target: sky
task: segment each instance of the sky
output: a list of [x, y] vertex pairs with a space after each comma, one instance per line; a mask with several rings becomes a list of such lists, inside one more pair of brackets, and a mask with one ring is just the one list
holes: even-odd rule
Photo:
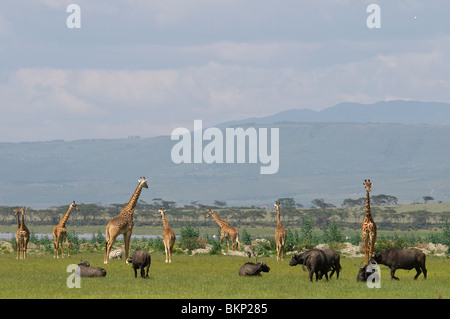
[[[205, 127], [227, 121], [272, 115], [284, 110], [305, 108], [318, 111], [343, 102], [373, 103], [392, 99], [450, 102], [450, 0], [417, 1], [411, 0], [384, 1], [366, 0], [269, 1], [261, 0], [167, 0], [163, 1], [125, 0], [17, 0], [0, 2], [0, 142], [44, 141], [57, 139], [70, 140], [105, 138], [147, 137], [169, 135], [177, 127], [192, 129], [194, 120], [202, 120]], [[68, 5], [73, 3], [79, 6], [80, 28], [69, 28], [66, 21], [73, 12], [67, 12]], [[380, 28], [368, 28], [367, 20], [373, 12], [366, 12], [370, 4], [378, 4]]]

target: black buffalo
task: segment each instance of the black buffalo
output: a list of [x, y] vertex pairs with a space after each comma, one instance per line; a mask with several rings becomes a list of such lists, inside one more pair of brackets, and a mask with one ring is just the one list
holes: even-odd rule
[[264, 261], [259, 262], [261, 263], [251, 263], [249, 262], [244, 264], [239, 270], [239, 275], [242, 276], [261, 276], [261, 272], [268, 272], [271, 270], [270, 269]]
[[[132, 268], [134, 269], [135, 277], [136, 279], [137, 275], [137, 269], [140, 269], [141, 277], [144, 278], [148, 278], [148, 274], [151, 262], [151, 258], [149, 253], [147, 251], [143, 250], [137, 250], [133, 252], [132, 257], [128, 258], [129, 263], [132, 263]], [[146, 269], [146, 274], [145, 271], [145, 267]]]
[[[369, 263], [364, 265], [364, 267], [361, 267], [362, 261], [359, 266], [359, 269], [357, 277], [357, 282], [366, 282], [369, 276], [375, 273], [376, 271], [375, 266], [376, 268], [376, 263]], [[373, 266], [369, 268], [369, 265]]]
[[102, 277], [106, 276], [106, 271], [104, 268], [98, 267], [91, 267], [89, 261], [85, 261], [78, 264], [80, 273], [80, 277]]
[[326, 255], [323, 250], [317, 249], [313, 249], [298, 255], [294, 254], [289, 264], [290, 266], [294, 266], [298, 264], [302, 264], [303, 271], [306, 271], [305, 266], [306, 264], [309, 274], [309, 278], [312, 283], [313, 274], [317, 275], [316, 276], [316, 281], [322, 278], [324, 274], [328, 282], [328, 276], [327, 272], [331, 269], [327, 259]]
[[380, 264], [388, 266], [391, 270], [391, 280], [394, 279], [399, 280], [399, 278], [395, 277], [395, 271], [398, 269], [412, 270], [414, 267], [417, 273], [414, 278], [416, 280], [419, 275], [423, 272], [424, 278], [425, 280], [427, 276], [427, 271], [425, 267], [426, 256], [421, 250], [414, 248], [406, 249], [396, 248], [392, 248], [380, 253], [374, 253], [372, 260]]
[[332, 249], [324, 249], [323, 252], [325, 253], [327, 260], [329, 266], [331, 271], [330, 276], [330, 280], [332, 276], [335, 272], [338, 280], [340, 271], [342, 268], [340, 264], [340, 256], [338, 252]]

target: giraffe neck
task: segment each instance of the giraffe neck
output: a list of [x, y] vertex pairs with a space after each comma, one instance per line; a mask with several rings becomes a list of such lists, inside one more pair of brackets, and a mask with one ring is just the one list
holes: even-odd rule
[[21, 228], [21, 224], [19, 218], [19, 214], [16, 215], [17, 219], [17, 224], [19, 230]]
[[277, 207], [277, 226], [282, 226], [280, 215], [280, 209], [281, 208]]
[[21, 228], [24, 228], [25, 227], [24, 218], [24, 210], [22, 210], [21, 223]]
[[164, 228], [164, 229], [169, 228], [169, 225], [166, 219], [165, 218], [164, 212], [162, 215], [162, 220]]
[[370, 208], [370, 196], [369, 192], [366, 191], [366, 216], [367, 218], [372, 219]]
[[222, 227], [227, 224], [226, 222], [222, 220], [213, 212], [212, 211], [212, 215], [217, 224], [221, 227]]
[[60, 226], [64, 227], [69, 217], [72, 207], [73, 206], [69, 206], [69, 208], [67, 212], [65, 214], [61, 220], [59, 224]]
[[139, 184], [131, 198], [129, 202], [125, 205], [121, 211], [120, 215], [126, 215], [132, 217], [139, 198], [142, 188], [141, 184]]

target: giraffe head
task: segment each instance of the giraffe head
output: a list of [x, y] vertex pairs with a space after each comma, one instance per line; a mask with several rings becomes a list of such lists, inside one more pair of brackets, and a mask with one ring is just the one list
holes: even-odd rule
[[165, 211], [165, 209], [163, 208], [161, 208], [157, 211], [162, 215], [160, 216], [164, 217]]
[[138, 181], [140, 186], [144, 188], [148, 188], [147, 179], [144, 177], [140, 177], [140, 179]]
[[213, 212], [210, 208], [209, 211], [206, 213], [205, 218], [208, 218], [206, 217], [212, 216]]
[[78, 212], [79, 210], [79, 208], [75, 202], [74, 200], [73, 203], [71, 203], [69, 207], [70, 209], [75, 208]]
[[371, 190], [371, 186], [374, 184], [370, 181], [370, 179], [368, 180], [364, 180], [366, 181], [362, 184], [365, 186], [366, 192], [368, 192], [368, 194]]
[[275, 206], [277, 210], [280, 208], [281, 204], [280, 202], [276, 202], [274, 206]]
[[24, 215], [26, 210], [28, 209], [25, 207], [21, 207], [22, 215]]
[[21, 213], [18, 212], [20, 212], [20, 208], [16, 208], [15, 211], [15, 216], [17, 216]]

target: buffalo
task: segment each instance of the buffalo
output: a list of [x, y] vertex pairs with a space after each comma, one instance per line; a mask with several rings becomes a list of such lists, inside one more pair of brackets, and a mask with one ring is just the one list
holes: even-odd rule
[[102, 277], [106, 276], [106, 271], [104, 268], [98, 267], [91, 267], [89, 261], [85, 261], [78, 264], [80, 273], [80, 277]]
[[364, 265], [364, 267], [361, 267], [362, 261], [359, 266], [359, 270], [357, 276], [357, 282], [366, 282], [368, 278], [376, 272], [375, 266], [378, 264], [369, 262], [369, 263]]
[[302, 268], [305, 272], [305, 265], [307, 266], [309, 274], [309, 278], [312, 283], [313, 274], [315, 273], [317, 282], [324, 274], [328, 282], [328, 276], [327, 272], [331, 269], [327, 259], [326, 255], [323, 250], [317, 249], [312, 249], [308, 251], [298, 255], [294, 254], [289, 264], [290, 266], [294, 266], [298, 264], [302, 264]]
[[421, 250], [414, 248], [406, 249], [396, 248], [392, 248], [380, 253], [374, 253], [372, 260], [380, 264], [388, 266], [391, 270], [391, 280], [394, 279], [399, 280], [399, 278], [395, 277], [395, 271], [398, 269], [403, 269], [410, 270], [414, 268], [417, 272], [414, 278], [415, 281], [422, 272], [425, 280], [427, 276], [427, 270], [425, 267], [426, 256]]
[[323, 252], [325, 253], [327, 260], [329, 266], [331, 271], [330, 278], [331, 280], [332, 275], [336, 272], [337, 279], [339, 279], [339, 275], [340, 271], [342, 268], [340, 264], [340, 256], [336, 250], [332, 249], [324, 249]]
[[[128, 260], [129, 263], [132, 263], [132, 268], [134, 269], [135, 277], [136, 279], [137, 277], [137, 269], [140, 269], [141, 277], [144, 278], [148, 278], [148, 274], [151, 262], [151, 258], [149, 253], [147, 251], [143, 250], [136, 250]], [[145, 271], [145, 267], [146, 269], [146, 274]]]
[[259, 262], [261, 263], [252, 263], [248, 262], [243, 265], [239, 270], [239, 275], [242, 276], [261, 276], [261, 272], [268, 272], [271, 270], [270, 269], [264, 261]]

